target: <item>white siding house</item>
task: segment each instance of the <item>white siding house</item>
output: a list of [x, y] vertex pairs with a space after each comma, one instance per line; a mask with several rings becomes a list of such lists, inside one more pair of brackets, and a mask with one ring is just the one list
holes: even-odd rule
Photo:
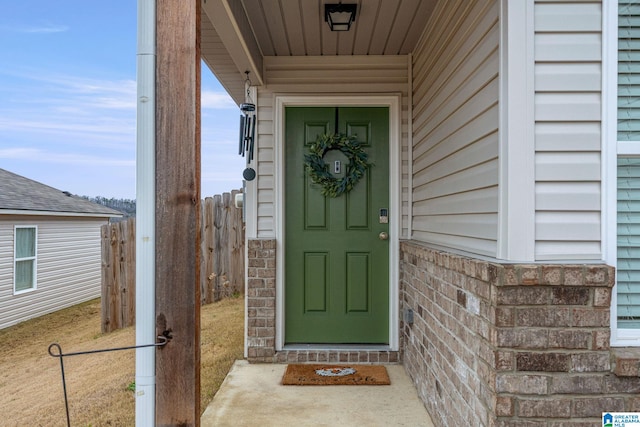
[[100, 228], [112, 218], [120, 217], [121, 213], [7, 171], [0, 168], [0, 329], [95, 298], [100, 297], [101, 275], [101, 241]]

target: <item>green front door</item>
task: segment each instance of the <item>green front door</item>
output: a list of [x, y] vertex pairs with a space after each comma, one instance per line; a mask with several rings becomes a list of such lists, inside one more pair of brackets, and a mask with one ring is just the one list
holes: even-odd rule
[[[285, 111], [285, 336], [285, 343], [328, 343], [389, 344], [389, 242], [383, 234], [388, 233], [389, 195], [389, 116], [387, 107], [287, 107]], [[356, 136], [365, 150], [372, 165], [351, 191], [334, 198], [322, 196], [319, 185], [311, 182], [304, 167], [304, 157], [319, 134], [338, 132]], [[337, 179], [343, 176], [349, 159], [336, 149], [325, 153], [324, 160], [330, 164]], [[336, 172], [336, 162], [343, 166]]]

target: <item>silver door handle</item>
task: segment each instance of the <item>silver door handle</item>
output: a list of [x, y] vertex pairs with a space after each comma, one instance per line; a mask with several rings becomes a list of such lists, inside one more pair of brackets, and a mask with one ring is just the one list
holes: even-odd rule
[[388, 240], [389, 236], [387, 232], [380, 232], [379, 235], [379, 239], [382, 240]]

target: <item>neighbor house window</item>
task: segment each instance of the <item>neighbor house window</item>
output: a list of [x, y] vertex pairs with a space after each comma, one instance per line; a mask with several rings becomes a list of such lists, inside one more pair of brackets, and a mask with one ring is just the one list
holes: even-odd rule
[[617, 66], [617, 139], [615, 155], [617, 165], [616, 180], [616, 289], [612, 306], [612, 328], [614, 345], [636, 344], [640, 342], [640, 1], [619, 0], [617, 11]]
[[36, 288], [36, 274], [37, 252], [37, 227], [33, 226], [16, 226], [14, 236], [14, 292], [18, 293], [34, 289]]

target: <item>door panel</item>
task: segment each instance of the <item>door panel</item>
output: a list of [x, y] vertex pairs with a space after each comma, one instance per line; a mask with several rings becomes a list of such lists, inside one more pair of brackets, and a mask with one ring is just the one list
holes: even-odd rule
[[[285, 115], [285, 343], [367, 343], [388, 344], [389, 324], [388, 241], [379, 239], [380, 232], [388, 232], [388, 224], [379, 221], [379, 209], [388, 207], [389, 200], [388, 179], [388, 108], [350, 108], [286, 107]], [[320, 186], [312, 182], [304, 169], [304, 156], [319, 134], [335, 132], [336, 126], [339, 132], [357, 136], [373, 165], [350, 192], [335, 198], [321, 196]], [[345, 166], [336, 177], [342, 177], [349, 159], [334, 149], [325, 155], [325, 162], [340, 161]]]
[[328, 283], [328, 253], [305, 253], [304, 275], [305, 279], [304, 283], [305, 291], [304, 299], [305, 303], [304, 312], [326, 312], [327, 308], [327, 300], [329, 288]]
[[369, 312], [369, 307], [370, 283], [369, 277], [370, 265], [369, 260], [370, 258], [369, 253], [347, 253], [347, 274], [346, 278], [347, 294], [347, 311], [351, 313], [360, 312]]

